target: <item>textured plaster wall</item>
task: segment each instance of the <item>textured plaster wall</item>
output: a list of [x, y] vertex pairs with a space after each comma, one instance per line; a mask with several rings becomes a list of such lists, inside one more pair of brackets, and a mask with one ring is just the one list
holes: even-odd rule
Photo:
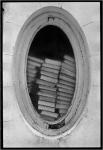
[[[3, 116], [4, 124], [3, 122], [4, 134], [4, 147], [81, 147], [96, 146], [96, 147], [100, 146], [100, 16], [99, 12], [100, 7], [98, 2], [70, 2], [48, 2], [43, 3], [39, 2], [27, 3], [21, 2], [19, 3], [4, 3], [3, 8], [4, 6], [3, 23]], [[20, 30], [23, 24], [30, 15], [37, 10], [47, 5], [60, 7], [70, 12], [75, 18], [79, 23], [86, 36], [89, 47], [89, 55], [90, 61], [91, 75], [90, 92], [88, 98], [88, 102], [83, 118], [77, 127], [73, 130], [71, 134], [57, 140], [51, 140], [39, 137], [40, 136], [35, 135], [25, 123], [23, 119], [17, 103], [17, 101], [13, 85], [12, 72], [12, 67], [14, 51], [15, 42], [17, 38], [18, 33]]]

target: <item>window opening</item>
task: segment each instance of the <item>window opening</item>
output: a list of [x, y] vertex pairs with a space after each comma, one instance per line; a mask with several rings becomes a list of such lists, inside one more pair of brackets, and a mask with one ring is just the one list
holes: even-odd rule
[[[52, 25], [48, 25], [38, 31], [31, 44], [27, 60], [27, 84], [30, 97], [33, 105], [36, 110], [44, 120], [52, 122], [58, 120], [59, 118], [64, 116], [67, 112], [69, 107], [70, 107], [75, 89], [76, 75], [76, 69], [75, 60], [72, 47], [69, 40], [63, 31], [58, 27]], [[66, 124], [64, 122], [63, 120], [62, 122], [55, 125], [50, 125], [49, 128], [54, 129], [59, 128]]]

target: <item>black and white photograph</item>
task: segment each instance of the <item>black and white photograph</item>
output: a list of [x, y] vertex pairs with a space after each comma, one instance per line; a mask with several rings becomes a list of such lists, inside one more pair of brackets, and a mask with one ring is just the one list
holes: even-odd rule
[[92, 147], [100, 148], [101, 144], [101, 95], [100, 90], [101, 86], [100, 79], [100, 23], [100, 1], [70, 2], [57, 1], [53, 2], [25, 1], [2, 1], [2, 35], [3, 77], [3, 98], [2, 102], [3, 110], [3, 148], [89, 148], [94, 148]]

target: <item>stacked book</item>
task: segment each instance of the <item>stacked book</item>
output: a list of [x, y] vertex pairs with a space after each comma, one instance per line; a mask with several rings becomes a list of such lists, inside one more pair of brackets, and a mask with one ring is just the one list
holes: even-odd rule
[[57, 86], [58, 87], [57, 98], [56, 109], [58, 109], [61, 116], [67, 112], [68, 108], [73, 97], [74, 92], [75, 88], [76, 76], [76, 69], [75, 62], [74, 58], [73, 58], [69, 56], [65, 55], [64, 58], [64, 62], [62, 63], [60, 72], [59, 79]]
[[61, 65], [61, 62], [54, 60], [49, 59], [45, 59], [45, 61], [42, 65], [41, 70], [40, 74], [41, 73], [40, 79], [39, 79], [36, 81], [38, 85], [39, 89], [38, 94], [38, 109], [41, 110], [41, 114], [43, 118], [49, 121], [53, 121], [54, 120], [58, 117], [58, 113], [55, 112], [56, 99], [57, 93], [57, 88], [56, 86], [58, 82], [58, 78]]
[[30, 56], [28, 56], [27, 67], [27, 82], [29, 93], [32, 87], [32, 83], [35, 79], [37, 72], [37, 67], [41, 67], [41, 65], [43, 62], [43, 60]]
[[[59, 116], [63, 116], [67, 111], [71, 103], [73, 96], [75, 88], [76, 76], [76, 69], [75, 62], [74, 58], [67, 55], [64, 56], [64, 60], [62, 63], [59, 61], [46, 58], [45, 60], [29, 56], [28, 58], [27, 65], [27, 81], [29, 92], [33, 86], [34, 82], [34, 80], [37, 85], [37, 90], [36, 95], [38, 96], [37, 105], [39, 111], [40, 109], [40, 113], [43, 119], [50, 121], [52, 121], [56, 120]], [[38, 75], [37, 72], [38, 68], [40, 72], [39, 73], [40, 76], [36, 76]]]

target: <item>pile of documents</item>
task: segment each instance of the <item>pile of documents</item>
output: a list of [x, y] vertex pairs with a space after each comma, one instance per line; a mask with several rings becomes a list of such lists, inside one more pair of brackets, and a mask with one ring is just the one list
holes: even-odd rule
[[[75, 61], [73, 57], [66, 55], [65, 54], [64, 59], [62, 62], [55, 60], [54, 60], [47, 58], [44, 60], [29, 56], [28, 58], [27, 67], [27, 81], [29, 92], [33, 86], [32, 85], [33, 83], [37, 84], [38, 88], [37, 94], [38, 98], [38, 110], [40, 110], [40, 113], [41, 115], [45, 120], [52, 121], [56, 120], [58, 117], [62, 116], [67, 113], [67, 111], [71, 103], [73, 96], [75, 88], [76, 78], [76, 70]], [[39, 71], [40, 76], [38, 78], [37, 73], [37, 68], [39, 68], [40, 72]]]
[[56, 108], [60, 109], [59, 110], [59, 113], [61, 116], [65, 114], [67, 111], [73, 97], [74, 92], [75, 88], [76, 76], [76, 68], [74, 59], [72, 57], [65, 55], [64, 58], [64, 60], [61, 66], [60, 75], [59, 73], [59, 78], [57, 86], [58, 88], [56, 89], [58, 89], [57, 93]]
[[27, 65], [27, 71], [26, 69], [27, 73], [27, 79], [28, 91], [30, 92], [32, 87], [32, 83], [33, 83], [36, 77], [37, 71], [37, 67], [40, 68], [40, 67], [43, 62], [43, 60], [33, 57], [29, 56], [28, 58]]
[[39, 89], [38, 96], [39, 94], [38, 105], [38, 109], [41, 110], [41, 114], [43, 118], [51, 121], [55, 120], [58, 116], [58, 113], [55, 112], [56, 104], [57, 88], [56, 86], [58, 82], [59, 73], [61, 65], [61, 62], [54, 60], [49, 59], [45, 59], [44, 63], [42, 64], [41, 71], [41, 75], [39, 80], [37, 80], [37, 84], [39, 85]]

